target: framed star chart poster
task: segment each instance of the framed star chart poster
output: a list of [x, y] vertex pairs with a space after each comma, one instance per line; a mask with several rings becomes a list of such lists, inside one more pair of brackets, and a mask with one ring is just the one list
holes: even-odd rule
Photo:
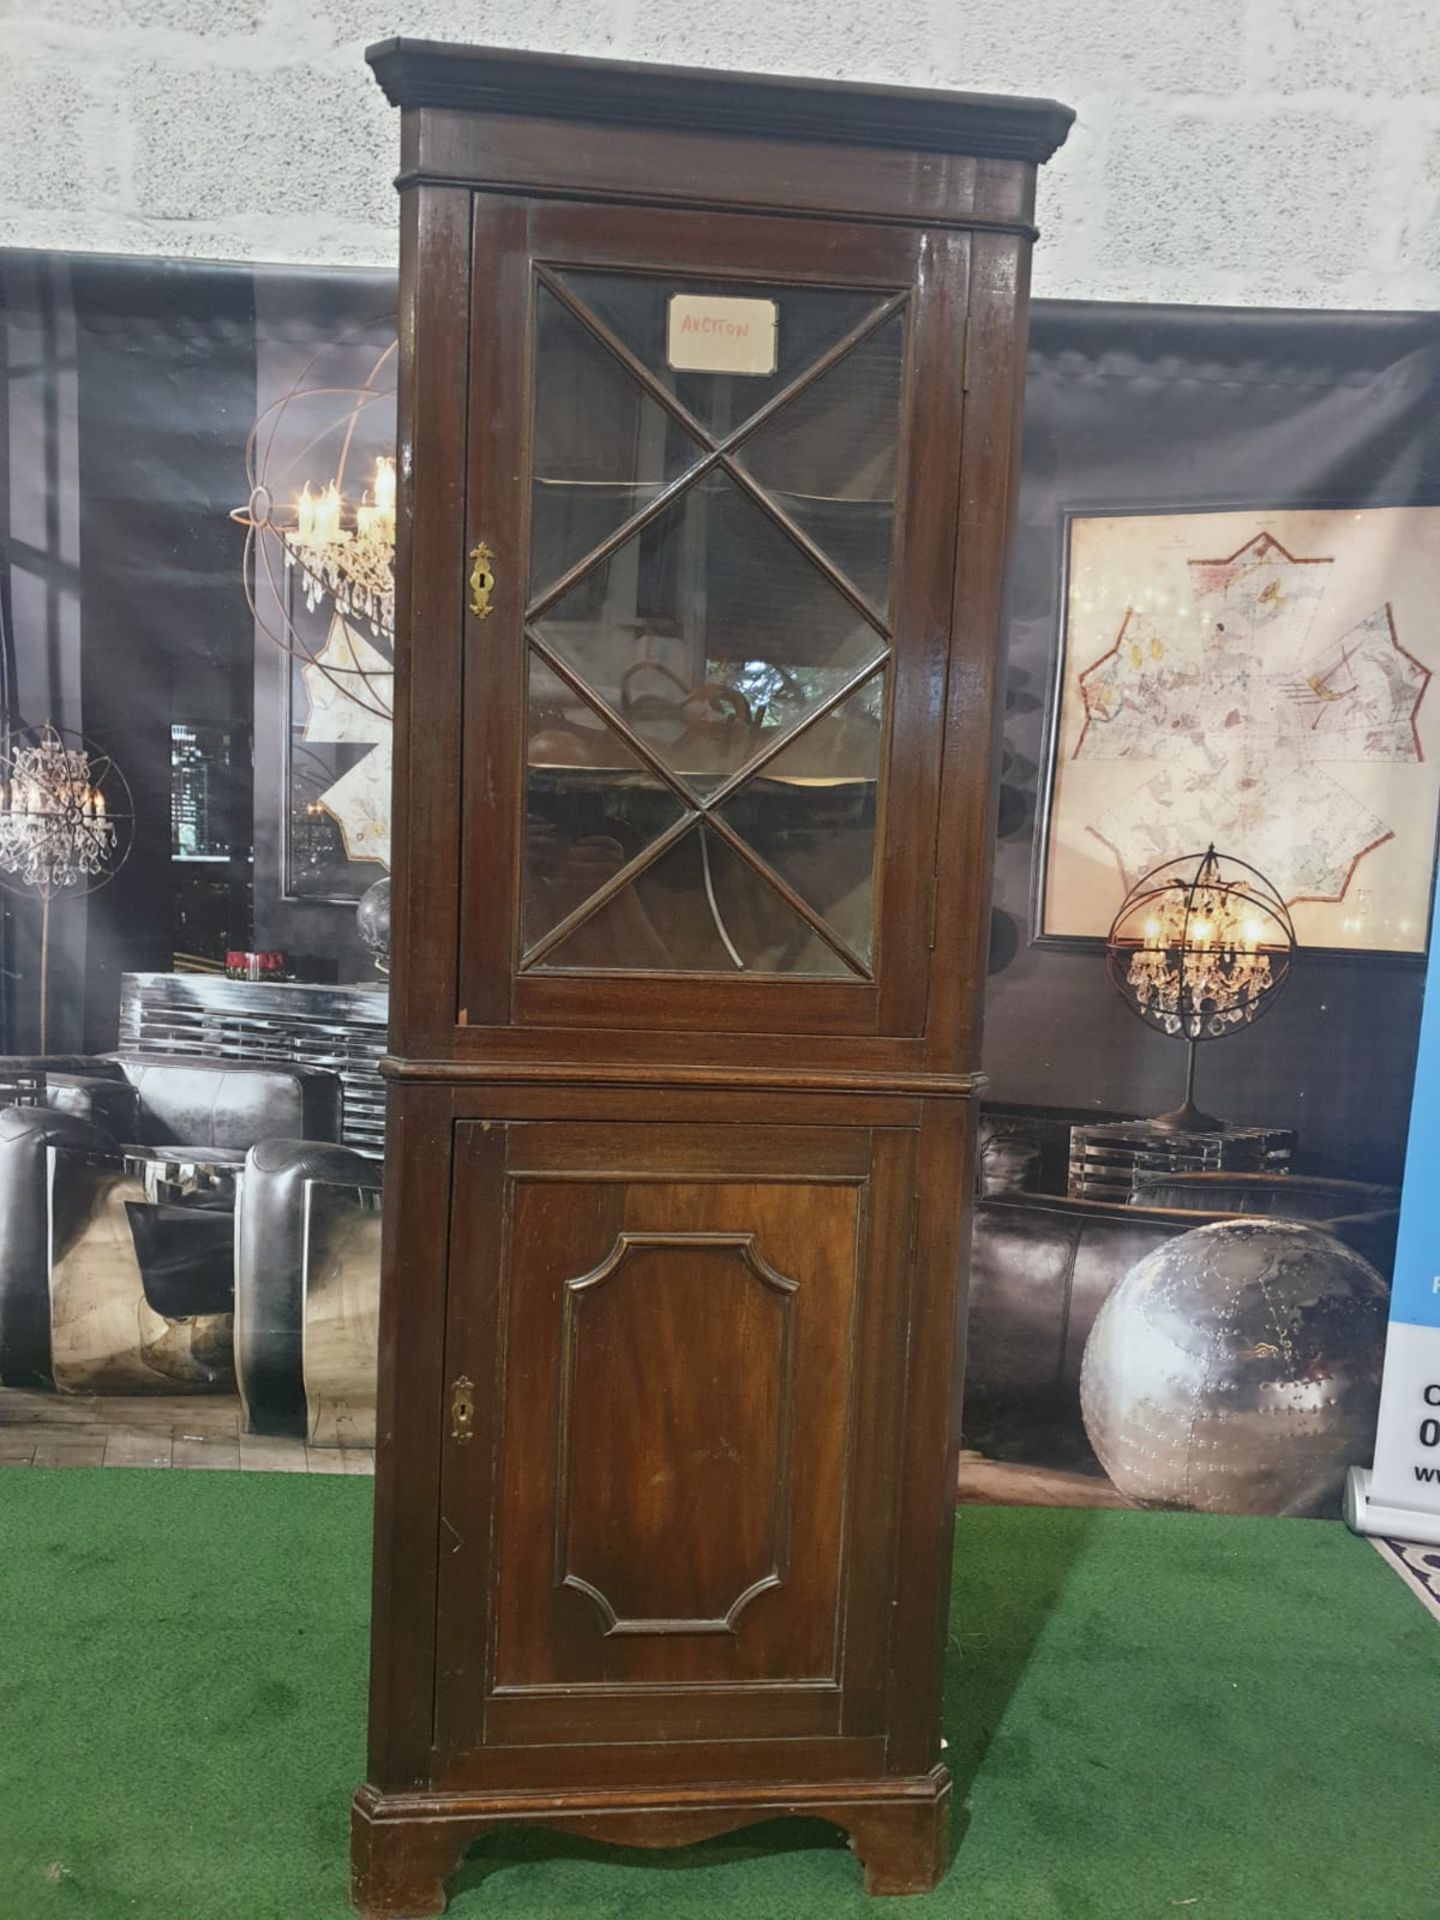
[[1212, 845], [1259, 868], [1285, 897], [1304, 948], [1422, 955], [1426, 946], [1440, 794], [1440, 602], [1440, 507], [1067, 515], [1061, 637], [1053, 692], [1036, 863], [1035, 938], [1048, 942], [1102, 940], [1127, 889], [1156, 863]]

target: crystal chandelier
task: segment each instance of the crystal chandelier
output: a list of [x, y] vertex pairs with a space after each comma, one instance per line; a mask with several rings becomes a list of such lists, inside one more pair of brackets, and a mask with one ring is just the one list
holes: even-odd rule
[[1260, 946], [1265, 928], [1243, 893], [1204, 885], [1193, 890], [1176, 888], [1164, 893], [1146, 918], [1142, 930], [1143, 944], [1133, 951], [1126, 977], [1140, 1007], [1153, 1016], [1166, 1034], [1214, 1038], [1252, 1018], [1273, 982], [1269, 953]]
[[274, 523], [283, 545], [286, 567], [300, 567], [306, 607], [313, 612], [327, 595], [341, 614], [365, 621], [377, 632], [394, 636], [394, 562], [396, 519], [396, 474], [394, 458], [378, 456], [372, 486], [351, 512], [336, 480], [314, 494], [307, 482], [297, 500], [294, 524]]
[[1192, 1098], [1196, 1044], [1225, 1037], [1251, 1023], [1271, 1003], [1287, 977], [1296, 939], [1285, 901], [1266, 877], [1243, 861], [1219, 855], [1213, 845], [1202, 855], [1187, 855], [1154, 868], [1131, 889], [1116, 916], [1107, 939], [1107, 964], [1112, 980], [1133, 1012], [1147, 1025], [1190, 1046], [1185, 1096], [1181, 1107], [1154, 1122], [1175, 1130], [1220, 1128], [1225, 1124], [1195, 1108]]
[[15, 876], [25, 887], [50, 894], [102, 875], [115, 855], [119, 840], [116, 822], [109, 816], [107, 800], [86, 749], [68, 745], [54, 726], [41, 726], [32, 744], [15, 745], [0, 780], [0, 871]]

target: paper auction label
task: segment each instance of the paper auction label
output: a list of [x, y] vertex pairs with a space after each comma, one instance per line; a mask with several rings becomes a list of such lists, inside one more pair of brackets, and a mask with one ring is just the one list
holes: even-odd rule
[[777, 303], [772, 299], [673, 294], [668, 304], [667, 359], [672, 370], [760, 375], [773, 375], [777, 365]]

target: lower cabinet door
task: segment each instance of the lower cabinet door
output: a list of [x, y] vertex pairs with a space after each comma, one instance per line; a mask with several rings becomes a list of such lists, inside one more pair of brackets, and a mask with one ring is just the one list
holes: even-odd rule
[[840, 1766], [846, 1742], [879, 1736], [883, 1714], [905, 1364], [915, 1134], [901, 1129], [558, 1122], [464, 1123], [457, 1129], [447, 1319], [435, 1735], [440, 1777], [475, 1778], [495, 1749], [780, 1738], [812, 1743]]

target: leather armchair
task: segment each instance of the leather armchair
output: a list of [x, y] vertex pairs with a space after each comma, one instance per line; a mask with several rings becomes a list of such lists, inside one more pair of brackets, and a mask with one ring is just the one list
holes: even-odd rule
[[329, 1070], [194, 1056], [170, 1056], [117, 1053], [70, 1067], [45, 1064], [47, 1105], [100, 1123], [127, 1145], [206, 1147], [243, 1150], [259, 1139], [279, 1137], [336, 1141], [340, 1136], [342, 1087], [338, 1076]]
[[50, 1150], [56, 1148], [83, 1154], [112, 1155], [115, 1143], [87, 1121], [39, 1107], [16, 1106], [0, 1110], [0, 1386], [53, 1388], [49, 1286], [51, 1233]]
[[275, 1138], [251, 1148], [241, 1175], [236, 1210], [235, 1366], [248, 1431], [306, 1437], [314, 1444], [373, 1447], [378, 1330], [380, 1166], [348, 1148]]
[[0, 1088], [23, 1091], [30, 1082], [38, 1083], [39, 1092], [43, 1095], [46, 1076], [51, 1071], [62, 1073], [90, 1073], [119, 1077], [119, 1070], [113, 1056], [81, 1054], [43, 1054], [39, 1055], [0, 1055]]
[[[0, 1109], [0, 1383], [114, 1391], [202, 1389], [229, 1384], [228, 1321], [233, 1295], [233, 1242], [227, 1207], [210, 1197], [154, 1210], [138, 1180], [124, 1174], [125, 1153], [236, 1156], [255, 1142], [279, 1134], [339, 1137], [342, 1083], [327, 1070], [217, 1060], [119, 1055], [51, 1057], [25, 1063], [43, 1073], [47, 1106]], [[208, 1321], [205, 1357], [166, 1351], [166, 1328], [189, 1319]], [[66, 1328], [63, 1356], [56, 1358], [56, 1326]], [[224, 1343], [215, 1338], [218, 1320], [224, 1321]]]

